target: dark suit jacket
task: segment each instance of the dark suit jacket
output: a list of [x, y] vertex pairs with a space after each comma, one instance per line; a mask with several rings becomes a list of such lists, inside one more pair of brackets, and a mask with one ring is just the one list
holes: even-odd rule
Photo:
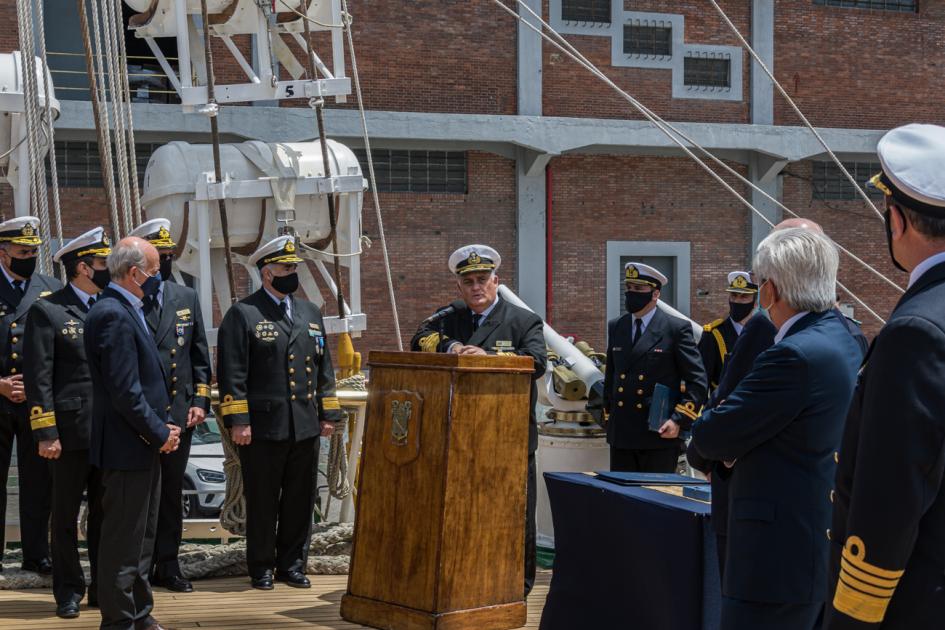
[[921, 630], [939, 629], [945, 625], [945, 412], [945, 262], [926, 271], [900, 300], [886, 325], [875, 339], [863, 367], [847, 420], [838, 459], [831, 534], [830, 594], [824, 630], [858, 630], [870, 628]]
[[826, 597], [827, 540], [824, 534], [829, 524], [830, 505], [827, 500], [834, 468], [833, 455], [842, 434], [843, 420], [850, 403], [861, 358], [858, 346], [833, 310], [806, 315], [793, 325], [785, 338], [759, 356], [753, 369], [719, 407], [708, 411], [693, 426], [692, 444], [707, 459], [735, 462], [730, 484], [729, 544], [722, 593], [728, 597], [766, 603], [818, 603]]
[[121, 470], [148, 470], [154, 462], [154, 455], [166, 442], [169, 434], [167, 410], [169, 403], [161, 361], [153, 338], [123, 295], [110, 287], [104, 291], [87, 316], [85, 330], [85, 347], [93, 385], [93, 405], [90, 442], [90, 462], [99, 468]]
[[545, 374], [547, 362], [547, 350], [544, 338], [542, 319], [534, 313], [500, 299], [493, 310], [477, 330], [473, 331], [472, 312], [468, 307], [461, 308], [432, 325], [421, 327], [413, 337], [410, 348], [414, 351], [446, 352], [454, 342], [481, 347], [489, 354], [513, 354], [532, 357], [535, 367], [531, 389], [531, 400], [529, 422], [529, 454], [537, 450], [537, 426], [535, 414], [537, 395], [536, 381]]
[[30, 308], [26, 326], [25, 351], [29, 357], [24, 368], [24, 381], [28, 404], [31, 411], [31, 426], [35, 441], [59, 439], [63, 450], [80, 450], [89, 448], [90, 422], [92, 410], [92, 382], [86, 358], [84, 339], [86, 308], [71, 286], [67, 286], [37, 301]]
[[861, 353], [865, 356], [869, 347], [869, 343], [858, 322], [846, 316], [838, 309], [835, 310], [842, 318], [845, 325], [850, 333], [854, 338], [861, 350]]
[[[756, 358], [773, 344], [777, 329], [767, 316], [759, 313], [751, 317], [738, 337], [724, 366], [718, 386], [711, 395], [707, 408], [713, 408], [726, 398], [752, 369]], [[687, 459], [692, 467], [705, 473], [711, 473], [712, 524], [717, 535], [726, 536], [729, 512], [728, 481], [732, 471], [721, 462], [709, 460], [701, 456], [696, 448], [690, 447], [687, 451]]]
[[706, 373], [709, 393], [718, 387], [724, 366], [731, 354], [739, 336], [730, 317], [726, 317], [705, 326], [699, 344], [700, 353]]
[[166, 387], [171, 401], [170, 417], [173, 424], [185, 428], [188, 412], [191, 407], [199, 407], [209, 411], [211, 366], [206, 336], [198, 298], [194, 290], [166, 280], [163, 284], [163, 304], [160, 318], [154, 336], [164, 369]]
[[292, 298], [292, 325], [285, 320], [279, 306], [261, 289], [229, 308], [218, 333], [218, 378], [221, 400], [221, 414], [227, 427], [238, 425], [251, 425], [253, 440], [304, 440], [320, 435], [320, 421], [337, 422], [341, 417], [340, 405], [335, 392], [335, 380], [321, 312], [317, 306], [303, 299]]
[[707, 380], [689, 321], [669, 315], [658, 309], [636, 345], [631, 345], [632, 315], [626, 314], [610, 322], [608, 329], [607, 361], [604, 386], [604, 408], [610, 413], [606, 428], [608, 442], [612, 447], [624, 449], [660, 449], [678, 445], [679, 441], [661, 438], [659, 434], [649, 430], [648, 421], [650, 403], [656, 383], [661, 383], [675, 392], [685, 383], [685, 389], [671, 417], [684, 430], [688, 429], [701, 410], [706, 396]]
[[[35, 301], [62, 288], [62, 284], [54, 278], [37, 273], [33, 274], [23, 295], [13, 288], [0, 271], [0, 375], [5, 376], [22, 374], [24, 370], [25, 341], [24, 336], [29, 309]], [[0, 411], [18, 414], [26, 422], [28, 409], [27, 402], [15, 403], [0, 395]]]

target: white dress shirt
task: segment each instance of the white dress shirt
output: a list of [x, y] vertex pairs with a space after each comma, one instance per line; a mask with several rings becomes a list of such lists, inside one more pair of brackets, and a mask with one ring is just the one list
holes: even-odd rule
[[151, 336], [151, 333], [146, 321], [143, 311], [143, 301], [129, 291], [114, 282], [110, 282], [109, 287], [121, 294], [131, 305], [135, 311], [144, 330]]
[[286, 314], [289, 321], [293, 321], [292, 312], [292, 302], [289, 295], [286, 295], [285, 298], [280, 299], [264, 287], [264, 290], [266, 293], [276, 304], [278, 306], [285, 302], [286, 306]]
[[945, 251], [931, 256], [923, 261], [913, 269], [910, 275], [910, 279], [908, 285], [910, 287], [926, 272], [933, 267], [941, 263], [945, 262]]
[[806, 315], [810, 313], [810, 311], [801, 311], [786, 321], [779, 329], [774, 339], [775, 344], [781, 342], [794, 324]]
[[97, 296], [88, 293], [77, 287], [74, 283], [70, 282], [70, 286], [76, 295], [86, 308], [90, 308], [89, 300]]
[[636, 315], [632, 315], [632, 324], [633, 334], [635, 334], [636, 324], [637, 319], [642, 321], [641, 336], [645, 332], [656, 313], [659, 307], [655, 307], [646, 314], [641, 317], [637, 317]]

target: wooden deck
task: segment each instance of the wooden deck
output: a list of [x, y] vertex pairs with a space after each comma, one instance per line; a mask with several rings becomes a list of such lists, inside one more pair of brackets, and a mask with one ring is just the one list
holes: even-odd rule
[[[340, 601], [346, 589], [347, 576], [310, 576], [312, 589], [296, 589], [277, 583], [275, 591], [263, 592], [250, 589], [247, 577], [226, 578], [194, 581], [195, 593], [177, 594], [155, 587], [155, 616], [162, 624], [179, 630], [199, 628], [218, 630], [259, 630], [275, 628], [309, 628], [313, 630], [351, 630], [365, 627], [342, 620], [339, 613]], [[0, 628], [22, 630], [40, 629], [93, 630], [99, 628], [100, 616], [97, 609], [90, 609], [82, 604], [80, 618], [69, 620], [57, 619], [51, 592], [47, 589], [0, 591]], [[551, 571], [539, 571], [537, 583], [528, 600], [528, 620], [525, 628], [537, 630], [551, 575]]]

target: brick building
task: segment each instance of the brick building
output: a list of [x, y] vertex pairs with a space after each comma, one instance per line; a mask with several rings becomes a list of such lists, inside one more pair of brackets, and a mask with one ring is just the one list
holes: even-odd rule
[[[709, 321], [726, 313], [725, 273], [748, 266], [753, 247], [768, 228], [615, 93], [488, 0], [393, 2], [382, 0], [349, 0], [399, 307], [405, 337], [430, 310], [455, 298], [445, 259], [456, 246], [476, 241], [494, 244], [506, 260], [499, 275], [558, 330], [603, 346], [607, 319], [620, 313], [622, 261], [633, 256], [660, 266], [672, 278], [664, 298], [698, 321]], [[904, 285], [905, 278], [889, 264], [882, 224], [851, 188], [709, 4], [695, 0], [526, 0], [620, 86], [798, 213], [818, 220], [837, 241]], [[719, 4], [774, 71], [777, 78], [861, 183], [877, 170], [874, 146], [884, 130], [909, 121], [945, 123], [939, 96], [945, 86], [945, 2], [906, 0], [722, 0]], [[67, 237], [109, 220], [96, 180], [95, 132], [81, 76], [67, 71], [84, 68], [73, 3], [47, 3], [47, 37], [62, 111], [57, 134]], [[225, 106], [219, 121], [227, 140], [300, 141], [314, 137], [314, 125], [303, 101], [283, 101], [280, 106]], [[173, 139], [208, 142], [206, 118], [182, 113], [172, 94], [162, 93], [159, 76], [140, 85], [134, 115], [138, 142], [159, 144]], [[358, 349], [393, 349], [393, 329], [378, 246], [362, 259], [362, 294], [369, 327]], [[897, 298], [895, 291], [844, 256], [840, 279], [879, 313], [888, 315]], [[355, 148], [362, 145], [353, 97], [326, 112], [329, 135]], [[727, 174], [725, 179], [773, 220], [781, 218], [777, 208]], [[216, 46], [221, 83], [241, 73]], [[377, 226], [366, 197], [363, 230], [377, 242]], [[856, 304], [853, 312], [871, 335], [879, 324]], [[15, 25], [14, 0], [1, 0], [0, 17]], [[0, 34], [0, 51], [15, 49], [15, 32]], [[9, 190], [3, 190], [0, 211], [12, 214]], [[233, 39], [243, 51], [253, 48], [251, 36]], [[155, 64], [136, 58], [141, 75], [152, 72]], [[143, 49], [129, 38], [129, 54]]]

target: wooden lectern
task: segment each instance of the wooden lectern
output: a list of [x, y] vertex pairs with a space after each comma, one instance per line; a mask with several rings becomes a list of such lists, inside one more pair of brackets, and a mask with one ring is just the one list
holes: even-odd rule
[[522, 627], [526, 621], [524, 590], [524, 524], [530, 388], [534, 365], [532, 358], [513, 356], [464, 356], [441, 354], [371, 352], [371, 376], [357, 500], [355, 530], [347, 594], [342, 598], [341, 615], [346, 620], [388, 630], [502, 630]]

